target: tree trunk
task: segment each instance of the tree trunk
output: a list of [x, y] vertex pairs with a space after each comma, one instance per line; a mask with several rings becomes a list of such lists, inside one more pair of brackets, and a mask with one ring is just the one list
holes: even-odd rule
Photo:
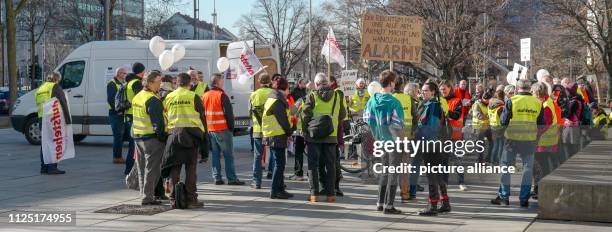
[[4, 43], [4, 25], [0, 25], [0, 54], [1, 52], [0, 59], [0, 76], [2, 76], [0, 84], [0, 86], [4, 86], [5, 84], [5, 77], [4, 73], [5, 69], [4, 60], [5, 62]]
[[37, 78], [36, 80], [37, 75], [37, 71], [35, 66], [36, 62], [36, 55], [35, 57], [36, 51], [35, 30], [35, 25], [36, 24], [32, 23], [32, 27], [30, 32], [30, 43], [31, 48], [30, 51], [30, 63], [31, 71], [30, 75], [31, 81], [31, 89], [35, 89], [38, 85]]
[[612, 97], [612, 80], [611, 76], [612, 70], [612, 63], [610, 63], [606, 65], [606, 73], [605, 77], [607, 78], [607, 91], [606, 91], [608, 99], [606, 100], [610, 100], [610, 97]]
[[[6, 34], [7, 46], [7, 58], [9, 81], [10, 101], [11, 107], [17, 99], [17, 76], [16, 53], [16, 14], [13, 5], [12, 1], [6, 1], [5, 8], [6, 26], [7, 30]], [[10, 108], [12, 112], [12, 107]]]

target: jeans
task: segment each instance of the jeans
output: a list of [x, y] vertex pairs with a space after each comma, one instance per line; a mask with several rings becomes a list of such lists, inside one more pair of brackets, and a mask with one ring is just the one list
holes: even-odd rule
[[[275, 159], [274, 161], [274, 157], [270, 152], [270, 156], [268, 158], [267, 167], [267, 171], [268, 175], [272, 175], [272, 174], [274, 167], [275, 163], [274, 165]], [[269, 149], [270, 149], [270, 147], [266, 147]]]
[[117, 115], [117, 114], [113, 112], [109, 112], [109, 117], [110, 125], [112, 130], [113, 138], [113, 158], [121, 158], [122, 156], [122, 148], [125, 129], [124, 123], [125, 124], [123, 115]]
[[493, 142], [493, 146], [491, 154], [491, 163], [494, 164], [499, 164], [500, 160], [502, 154], [505, 141], [505, 139], [503, 136], [499, 136], [495, 138]]
[[254, 145], [255, 149], [254, 150], [253, 169], [253, 173], [252, 180], [256, 185], [261, 186], [262, 178], [262, 165], [263, 147], [262, 138], [253, 138]]
[[[527, 201], [530, 196], [532, 180], [533, 171], [534, 155], [536, 147], [535, 141], [520, 141], [506, 140], [506, 142], [502, 156], [501, 165], [504, 166], [510, 166], [514, 161], [518, 153], [520, 155], [523, 163], [522, 178], [519, 197], [520, 201]], [[511, 173], [502, 173], [501, 178], [501, 182], [498, 195], [503, 199], [509, 199], [510, 193]]]
[[229, 182], [238, 180], [235, 171], [233, 152], [233, 136], [231, 132], [227, 129], [222, 131], [214, 131], [209, 132], [210, 139], [210, 143], [212, 146], [212, 174], [215, 181], [219, 181], [222, 180], [221, 169], [221, 161], [220, 163], [221, 154], [222, 152], [225, 163], [225, 170], [228, 181]]
[[270, 148], [272, 158], [274, 156], [274, 163], [272, 183], [271, 189], [271, 193], [274, 194], [279, 193], [285, 191], [284, 182], [284, 172], [286, 161], [285, 152], [285, 148], [274, 148]]
[[303, 168], [305, 145], [304, 137], [300, 136], [295, 136], [295, 153], [294, 172], [295, 176], [299, 176], [301, 177], [304, 175]]
[[[49, 164], [45, 164], [44, 161], [42, 149], [42, 145], [41, 144], [40, 152], [41, 168], [41, 172], [45, 172], [50, 171], [57, 170], [57, 163]], [[39, 126], [39, 131], [41, 130], [42, 126], [42, 118], [38, 118]], [[41, 134], [42, 136], [42, 131]]]
[[126, 156], [126, 160], [124, 174], [128, 175], [133, 167], [135, 162], [134, 158], [135, 148], [135, 144], [133, 139], [131, 136], [131, 132], [133, 121], [132, 115], [126, 115], [125, 119], [125, 123], [124, 125], [128, 131], [127, 134], [129, 137], [129, 142], [128, 151]]
[[422, 157], [419, 153], [412, 159], [411, 163], [413, 172], [409, 174], [410, 191], [409, 189], [410, 196], [416, 196], [418, 180], [420, 175], [419, 172], [422, 161]]

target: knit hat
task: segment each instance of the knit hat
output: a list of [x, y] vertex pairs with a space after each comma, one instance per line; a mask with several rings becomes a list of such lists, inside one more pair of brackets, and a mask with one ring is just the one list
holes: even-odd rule
[[132, 73], [137, 74], [141, 73], [145, 71], [145, 67], [142, 63], [136, 62], [132, 65]]

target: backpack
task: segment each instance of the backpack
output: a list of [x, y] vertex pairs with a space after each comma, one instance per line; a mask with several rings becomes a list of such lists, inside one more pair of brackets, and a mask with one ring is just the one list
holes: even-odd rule
[[127, 82], [126, 84], [122, 84], [120, 88], [117, 91], [115, 97], [115, 111], [120, 115], [124, 114], [125, 111], [131, 107], [131, 103], [129, 101], [127, 97]]
[[174, 186], [175, 198], [175, 208], [180, 209], [186, 209], [188, 204], [187, 205], [186, 192], [185, 185], [183, 182], [179, 182]]
[[328, 115], [323, 115], [313, 119], [309, 122], [308, 129], [309, 134], [311, 138], [316, 139], [322, 139], [327, 137], [331, 135], [335, 129], [331, 115], [333, 115], [335, 108], [337, 93], [334, 92], [334, 98], [331, 113]]

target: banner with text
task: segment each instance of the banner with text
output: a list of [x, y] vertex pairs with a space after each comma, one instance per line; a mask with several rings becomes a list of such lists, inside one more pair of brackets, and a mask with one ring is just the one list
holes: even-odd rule
[[72, 128], [71, 125], [67, 124], [63, 111], [58, 99], [54, 97], [43, 103], [43, 112], [41, 130], [41, 139], [43, 158], [45, 164], [59, 163], [59, 161], [75, 157], [75, 153]]
[[420, 63], [422, 54], [422, 42], [423, 18], [416, 16], [391, 16], [383, 15], [365, 14], [362, 20], [363, 24], [362, 29], [362, 44], [361, 55], [363, 59], [370, 60], [409, 62]]
[[355, 84], [357, 79], [358, 70], [345, 70], [341, 72], [341, 76], [340, 83], [345, 96], [352, 96], [355, 92], [356, 88]]

